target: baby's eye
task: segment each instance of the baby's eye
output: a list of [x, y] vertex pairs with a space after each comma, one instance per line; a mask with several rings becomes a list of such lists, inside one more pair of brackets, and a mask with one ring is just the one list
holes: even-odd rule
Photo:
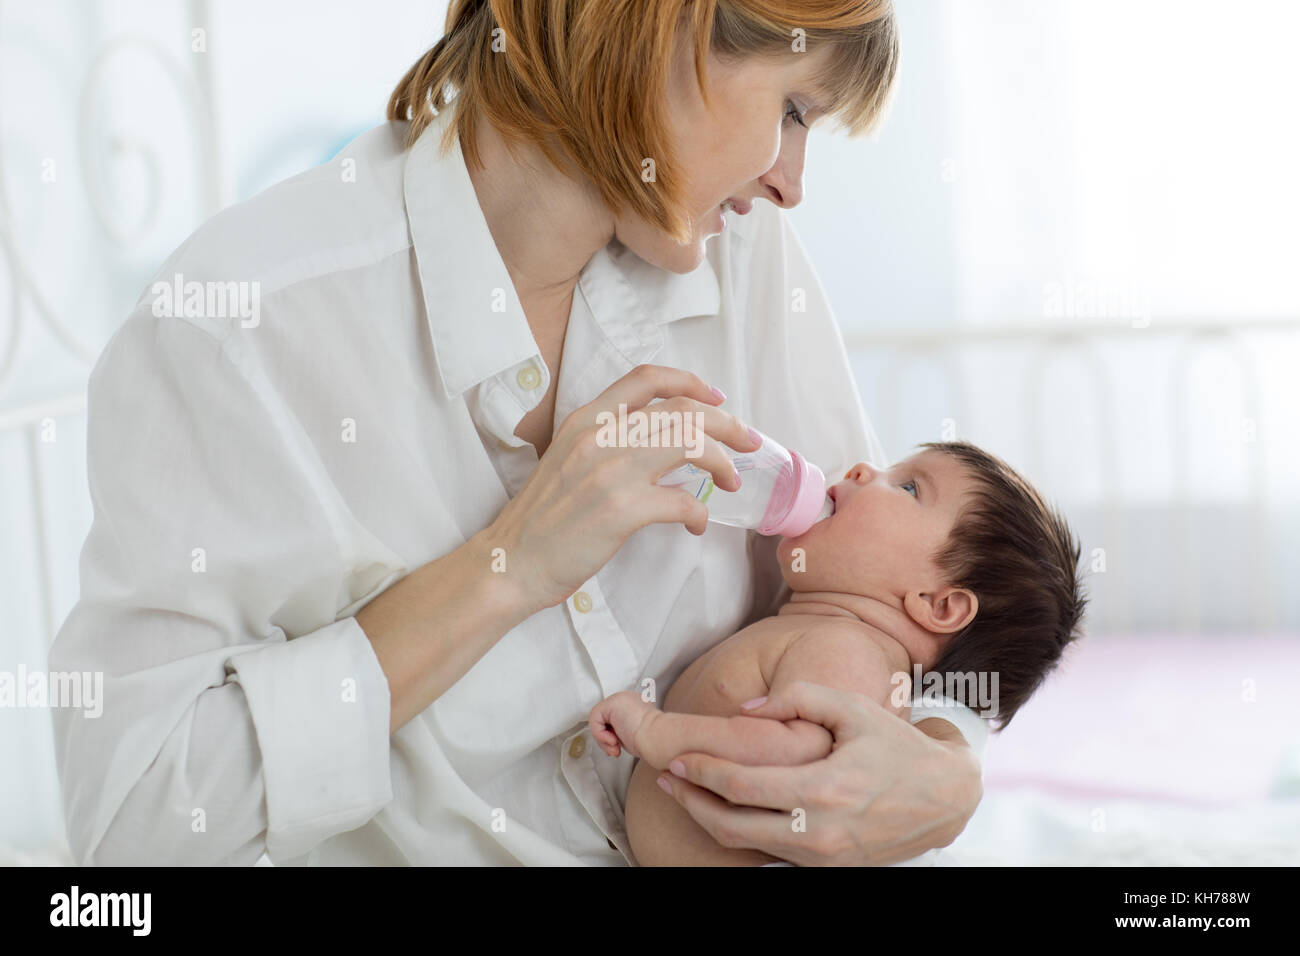
[[913, 480], [904, 483], [900, 486], [915, 498], [918, 497], [918, 494], [916, 482]]

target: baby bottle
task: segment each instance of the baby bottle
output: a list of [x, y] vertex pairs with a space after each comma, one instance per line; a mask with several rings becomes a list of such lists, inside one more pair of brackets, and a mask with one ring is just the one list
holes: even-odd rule
[[715, 488], [711, 473], [688, 463], [662, 476], [657, 483], [668, 487], [682, 487], [707, 505], [710, 521], [732, 526], [753, 529], [763, 535], [799, 536], [834, 512], [834, 502], [827, 496], [824, 474], [819, 468], [760, 432], [762, 444], [756, 451], [738, 452], [725, 446], [741, 478], [741, 486], [735, 493]]

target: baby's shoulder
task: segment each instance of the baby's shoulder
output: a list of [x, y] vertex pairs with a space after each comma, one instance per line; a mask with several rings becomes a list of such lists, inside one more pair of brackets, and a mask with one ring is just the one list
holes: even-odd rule
[[898, 641], [876, 628], [855, 619], [836, 617], [826, 617], [801, 629], [800, 640], [809, 643], [823, 643], [857, 649], [866, 654], [877, 655], [890, 662], [897, 662], [901, 659], [905, 665], [909, 663], [906, 652]]
[[827, 618], [813, 621], [804, 620], [797, 628], [774, 667], [774, 679], [779, 676], [782, 682], [801, 679], [837, 685], [843, 683], [847, 689], [855, 689], [864, 682], [874, 684], [882, 676], [910, 670], [910, 661], [906, 652], [897, 641], [858, 621], [841, 618]]

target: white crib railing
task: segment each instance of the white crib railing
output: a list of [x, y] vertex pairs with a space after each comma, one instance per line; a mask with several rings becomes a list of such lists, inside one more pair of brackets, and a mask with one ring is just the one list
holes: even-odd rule
[[[55, 553], [50, 516], [60, 512], [64, 503], [54, 500], [40, 445], [63, 421], [86, 413], [84, 379], [99, 352], [53, 304], [30, 261], [42, 252], [23, 240], [13, 216], [6, 164], [9, 150], [0, 150], [0, 258], [8, 285], [0, 321], [5, 333], [0, 345], [0, 439], [22, 432], [27, 488], [17, 471], [5, 475], [5, 495], [23, 494], [33, 526], [35, 555], [17, 555], [21, 567], [35, 562], [39, 625], [47, 641], [53, 637], [59, 622], [54, 583], [67, 575], [73, 564], [68, 555]], [[175, 145], [169, 134], [162, 143], [141, 142], [110, 127], [113, 116], [94, 100], [110, 63], [150, 61], [160, 67], [169, 84], [185, 98], [192, 135], [188, 138], [197, 170], [198, 207], [203, 217], [216, 213], [224, 204], [210, 58], [129, 29], [83, 38], [94, 46], [82, 52], [89, 65], [83, 77], [43, 76], [34, 85], [55, 93], [66, 115], [76, 116], [77, 164], [89, 216], [108, 248], [129, 249], [147, 237], [155, 227], [167, 159]], [[129, 227], [118, 221], [106, 200], [110, 191], [104, 169], [109, 160], [119, 160], [128, 154], [138, 157], [147, 173], [145, 213]], [[27, 343], [42, 338], [53, 342], [62, 362], [58, 382], [35, 382], [38, 389], [53, 392], [59, 397], [4, 405], [21, 371], [19, 361]], [[209, 0], [188, 0], [184, 15], [195, 43], [211, 23]], [[18, 20], [3, 16], [0, 47], [14, 50], [24, 42]], [[0, 109], [12, 113], [14, 89], [0, 90]], [[8, 145], [21, 140], [25, 130], [7, 133]], [[83, 12], [69, 5], [67, 17], [78, 18]], [[93, 320], [101, 318], [103, 308], [86, 312]], [[5, 543], [12, 548], [17, 536], [8, 534]], [[75, 486], [86, 490], [84, 475]]]

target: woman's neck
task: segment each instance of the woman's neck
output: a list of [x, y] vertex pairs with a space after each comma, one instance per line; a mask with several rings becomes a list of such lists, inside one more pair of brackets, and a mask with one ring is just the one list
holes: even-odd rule
[[551, 165], [542, 152], [531, 144], [516, 143], [517, 158], [511, 154], [504, 139], [486, 118], [480, 118], [477, 128], [477, 143], [482, 165], [468, 169], [484, 217], [524, 309], [544, 314], [557, 310], [571, 295], [581, 272], [592, 256], [614, 236], [614, 218], [588, 181], [576, 182]]

